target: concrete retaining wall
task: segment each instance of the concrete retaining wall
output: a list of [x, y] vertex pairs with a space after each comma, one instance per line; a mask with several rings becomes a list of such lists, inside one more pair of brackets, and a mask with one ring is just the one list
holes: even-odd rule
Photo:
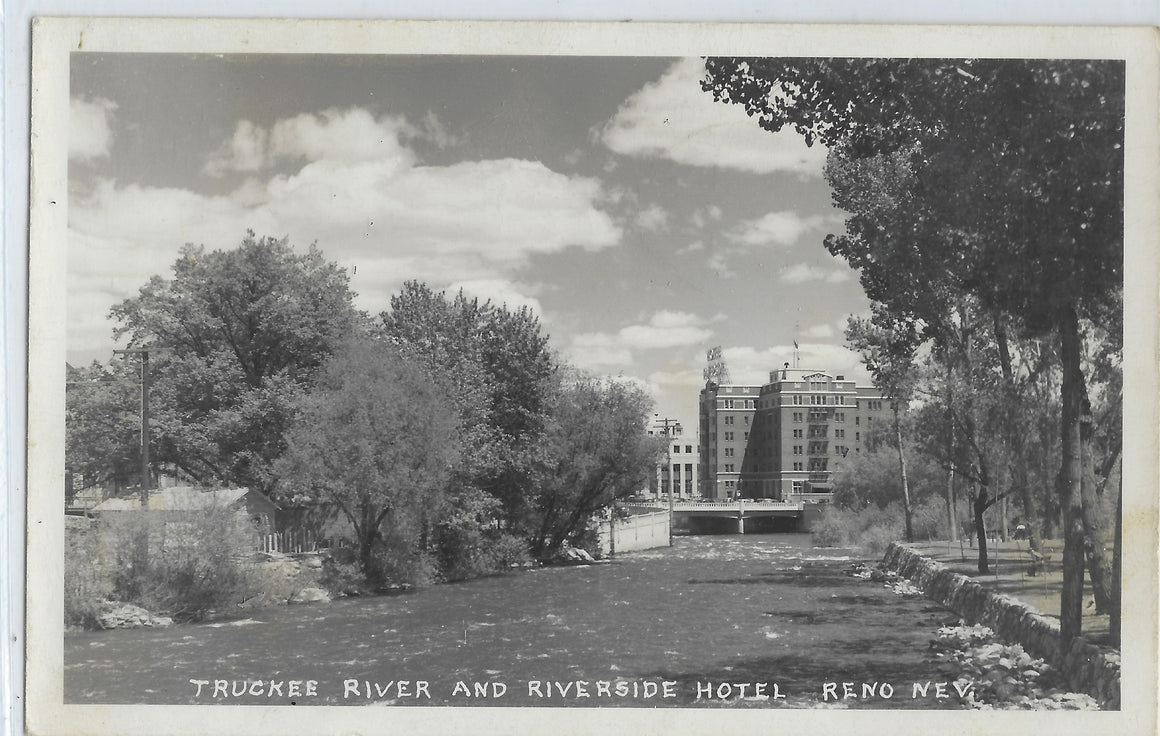
[[600, 520], [598, 532], [602, 556], [668, 546], [670, 541], [669, 528], [669, 515], [666, 510], [652, 513], [634, 515], [624, 519], [618, 519], [610, 525], [608, 520]]
[[970, 623], [980, 623], [987, 626], [1008, 643], [1018, 643], [1028, 652], [1058, 667], [1065, 675], [1072, 690], [1089, 694], [1097, 700], [1103, 708], [1116, 709], [1120, 708], [1120, 659], [1117, 651], [1092, 645], [1078, 636], [1066, 651], [1061, 651], [1059, 625], [1057, 621], [1039, 614], [1022, 603], [1008, 596], [991, 592], [969, 577], [955, 573], [940, 563], [925, 557], [900, 544], [893, 543], [886, 549], [883, 566], [909, 579], [930, 598], [956, 612]]

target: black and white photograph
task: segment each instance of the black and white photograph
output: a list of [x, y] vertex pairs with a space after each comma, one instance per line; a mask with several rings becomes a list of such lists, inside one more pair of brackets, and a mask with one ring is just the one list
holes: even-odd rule
[[33, 32], [29, 386], [27, 720], [31, 733], [116, 733], [563, 732], [907, 731], [919, 725], [1007, 733], [1046, 723], [1061, 733], [1153, 732], [1156, 726], [1157, 53], [1147, 29], [929, 29], [637, 24], [393, 23], [40, 19]]

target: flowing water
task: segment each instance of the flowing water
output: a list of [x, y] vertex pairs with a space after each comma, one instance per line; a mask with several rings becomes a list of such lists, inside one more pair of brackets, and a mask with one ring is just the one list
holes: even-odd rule
[[395, 596], [339, 600], [332, 603], [262, 609], [243, 619], [174, 627], [68, 634], [65, 641], [65, 700], [71, 703], [144, 703], [317, 704], [805, 707], [836, 704], [831, 694], [857, 693], [837, 703], [849, 707], [955, 707], [956, 699], [914, 694], [914, 684], [948, 680], [929, 659], [926, 647], [938, 626], [955, 620], [954, 615], [922, 599], [903, 599], [879, 585], [844, 574], [858, 557], [853, 551], [811, 548], [809, 535], [677, 536], [674, 547], [622, 555], [611, 562], [589, 566], [544, 568]]

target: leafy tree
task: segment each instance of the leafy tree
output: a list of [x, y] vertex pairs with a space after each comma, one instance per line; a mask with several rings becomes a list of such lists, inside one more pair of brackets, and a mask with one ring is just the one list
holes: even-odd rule
[[[68, 475], [82, 475], [84, 488], [112, 483], [116, 487], [123, 487], [139, 475], [140, 403], [138, 381], [124, 361], [116, 361], [108, 368], [97, 362], [82, 368], [66, 367], [66, 419], [65, 462]], [[70, 482], [65, 495], [71, 497], [74, 488]]]
[[498, 511], [509, 530], [523, 532], [531, 516], [532, 468], [546, 425], [549, 403], [557, 367], [537, 318], [526, 306], [515, 310], [467, 297], [462, 291], [452, 298], [417, 282], [408, 282], [391, 301], [391, 310], [380, 315], [379, 335], [408, 355], [413, 355], [435, 372], [449, 377], [472, 451], [463, 456], [455, 478], [456, 487], [475, 486], [499, 501]]
[[299, 504], [336, 508], [352, 527], [362, 572], [374, 587], [387, 582], [385, 572], [393, 561], [375, 558], [392, 550], [413, 551], [420, 545], [411, 522], [424, 509], [437, 515], [444, 504], [443, 493], [453, 466], [462, 451], [456, 415], [447, 408], [445, 387], [435, 382], [419, 365], [405, 359], [393, 347], [366, 338], [350, 342], [325, 363], [316, 386], [300, 399], [301, 413], [288, 434], [286, 451], [275, 467], [284, 487], [279, 490]]
[[155, 448], [151, 454], [157, 462], [170, 462], [197, 481], [238, 484], [269, 492], [274, 482], [270, 465], [285, 447], [283, 437], [294, 415], [295, 401], [336, 345], [359, 325], [345, 271], [325, 260], [313, 245], [305, 254], [297, 254], [285, 239], [258, 238], [250, 231], [237, 249], [206, 251], [204, 247], [187, 245], [174, 265], [172, 279], [155, 276], [133, 297], [113, 308], [117, 336], [128, 335], [132, 346], [158, 346], [169, 348], [155, 359], [151, 408]]
[[593, 516], [609, 508], [618, 500], [633, 494], [646, 484], [663, 449], [664, 439], [646, 436], [646, 424], [652, 404], [650, 397], [640, 388], [624, 380], [599, 378], [574, 371], [562, 379], [553, 404], [545, 449], [537, 472], [536, 523], [531, 540], [532, 553], [544, 558], [582, 531]]
[[913, 324], [893, 321], [887, 312], [878, 308], [871, 320], [851, 318], [846, 331], [847, 340], [853, 349], [859, 352], [877, 387], [889, 395], [894, 427], [905, 522], [905, 534], [908, 542], [914, 542], [910, 487], [907, 476], [907, 464], [900, 418], [902, 407], [909, 401], [913, 379], [913, 363], [918, 341]]
[[1084, 537], [1082, 492], [1084, 392], [1080, 318], [1097, 321], [1115, 307], [1122, 281], [1124, 64], [1116, 61], [740, 59], [709, 59], [705, 86], [717, 99], [740, 104], [769, 131], [791, 125], [812, 142], [817, 140], [854, 158], [889, 157], [899, 165], [887, 169], [905, 175], [905, 187], [885, 178], [886, 217], [851, 218], [846, 236], [827, 239], [827, 247], [860, 270], [867, 295], [909, 317], [908, 306], [940, 296], [926, 285], [954, 284], [957, 291], [976, 295], [984, 306], [1018, 318], [1032, 334], [1054, 333], [1061, 343], [1062, 465], [1060, 495], [1065, 525], [1064, 576], [1060, 627], [1065, 643], [1080, 632]]

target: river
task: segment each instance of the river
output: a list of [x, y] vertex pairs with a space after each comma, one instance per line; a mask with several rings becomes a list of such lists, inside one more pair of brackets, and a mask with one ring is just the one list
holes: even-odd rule
[[809, 534], [676, 537], [675, 547], [622, 555], [607, 564], [536, 569], [400, 595], [261, 609], [243, 619], [164, 628], [75, 633], [65, 636], [65, 701], [71, 703], [146, 703], [484, 705], [813, 707], [817, 704], [880, 708], [956, 708], [956, 698], [914, 697], [914, 684], [946, 681], [926, 651], [935, 629], [957, 617], [924, 599], [903, 599], [879, 585], [844, 574], [858, 555], [848, 550], [811, 548]]

